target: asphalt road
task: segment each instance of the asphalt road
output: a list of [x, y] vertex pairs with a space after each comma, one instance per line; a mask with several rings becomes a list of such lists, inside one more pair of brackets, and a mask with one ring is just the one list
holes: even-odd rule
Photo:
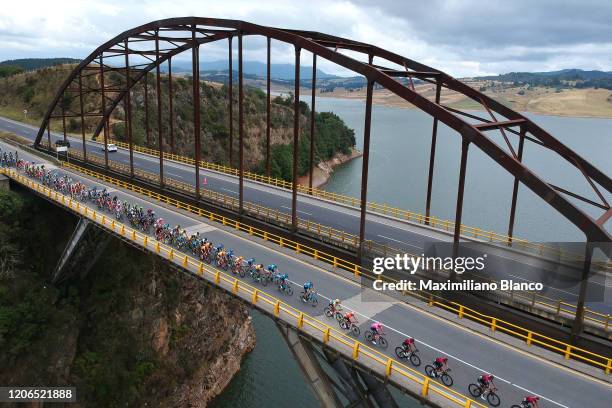
[[[291, 281], [295, 284], [293, 297], [282, 296], [274, 286], [261, 287], [263, 291], [284, 299], [289, 304], [330, 324], [335, 323], [321, 314], [328, 298], [340, 298], [345, 309], [355, 310], [361, 325], [361, 340], [366, 329], [375, 321], [383, 322], [389, 343], [388, 354], [407, 336], [415, 337], [423, 365], [416, 369], [422, 371], [424, 367], [438, 356], [444, 355], [448, 356], [454, 382], [453, 389], [466, 394], [469, 383], [475, 382], [477, 376], [486, 371], [494, 375], [503, 407], [518, 403], [524, 395], [537, 394], [543, 398], [540, 408], [553, 407], [609, 407], [612, 394], [612, 384], [578, 373], [471, 331], [455, 323], [433, 316], [427, 312], [402, 302], [398, 302], [383, 293], [371, 291], [368, 295], [368, 302], [363, 300], [359, 283], [345, 279], [324, 268], [294, 258], [264, 245], [262, 241], [252, 237], [242, 237], [218, 224], [210, 223], [204, 218], [183, 214], [152, 201], [145, 200], [129, 192], [118, 191], [110, 187], [118, 197], [154, 209], [157, 215], [162, 217], [172, 224], [179, 224], [192, 232], [199, 231], [215, 243], [223, 243], [225, 247], [234, 249], [236, 254], [255, 258], [263, 264], [276, 263], [281, 271], [287, 272]], [[319, 305], [315, 308], [300, 301], [298, 295], [302, 283], [308, 280], [313, 281], [319, 294]], [[84, 181], [87, 185], [102, 187], [102, 183], [86, 178], [78, 173], [70, 172], [72, 179]], [[42, 162], [26, 153], [20, 152], [22, 158]], [[0, 148], [16, 150], [10, 146], [0, 142]]]
[[[490, 251], [495, 251], [499, 256], [489, 258], [487, 262], [487, 273], [490, 279], [511, 279], [517, 282], [542, 282], [546, 285], [542, 294], [553, 299], [558, 299], [575, 304], [578, 298], [579, 284], [577, 279], [560, 279], [556, 274], [542, 270], [532, 258], [492, 246]], [[450, 242], [451, 237], [433, 229], [413, 225], [374, 214], [368, 213], [366, 220], [366, 238], [414, 254], [421, 254], [430, 243]], [[300, 218], [335, 228], [355, 235], [359, 234], [359, 210], [298, 194], [297, 212]], [[244, 180], [244, 200], [287, 213], [291, 213], [291, 192], [289, 191]], [[612, 302], [605, 302], [605, 296], [612, 286], [603, 275], [593, 275], [589, 281], [587, 307], [597, 312], [612, 314]], [[205, 170], [200, 174], [201, 180], [207, 179], [206, 189], [238, 198], [238, 181], [237, 177]], [[164, 160], [164, 176], [187, 183], [195, 184], [194, 166]], [[34, 141], [38, 129], [32, 126], [0, 117], [0, 130], [9, 131]], [[134, 167], [153, 173], [159, 173], [159, 160], [148, 155], [134, 152]], [[129, 152], [120, 148], [117, 152], [109, 153], [109, 160], [129, 165]], [[98, 143], [87, 141], [87, 153], [103, 158], [104, 153]], [[82, 140], [77, 138], [70, 138], [71, 148], [82, 150]], [[51, 133], [52, 143], [64, 135]]]

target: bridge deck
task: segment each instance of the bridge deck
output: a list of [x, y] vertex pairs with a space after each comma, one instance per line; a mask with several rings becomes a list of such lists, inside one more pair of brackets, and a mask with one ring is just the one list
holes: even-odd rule
[[[172, 224], [180, 224], [193, 230], [199, 230], [213, 242], [222, 242], [238, 254], [256, 258], [263, 263], [276, 263], [282, 271], [286, 271], [293, 282], [300, 284], [306, 280], [313, 280], [319, 292], [322, 303], [316, 309], [302, 303], [297, 296], [283, 298], [274, 288], [249, 285], [247, 280], [238, 280], [238, 294], [269, 313], [274, 314], [275, 299], [281, 296], [283, 304], [279, 309], [279, 317], [290, 324], [298, 325], [303, 312], [301, 330], [321, 341], [325, 341], [326, 325], [334, 322], [321, 315], [324, 299], [340, 297], [345, 307], [357, 311], [363, 333], [373, 320], [381, 321], [385, 325], [390, 346], [388, 352], [381, 355], [365, 346], [358, 346], [357, 361], [385, 375], [393, 348], [409, 335], [417, 339], [423, 365], [443, 354], [448, 356], [455, 381], [454, 389], [465, 394], [468, 386], [482, 372], [491, 372], [497, 377], [502, 402], [505, 406], [520, 400], [523, 395], [533, 393], [543, 396], [546, 406], [575, 407], [607, 407], [611, 388], [610, 383], [589, 377], [470, 331], [455, 323], [435, 317], [414, 306], [401, 302], [379, 293], [368, 294], [368, 301], [362, 300], [360, 284], [332, 273], [323, 267], [290, 257], [255, 238], [241, 236], [230, 229], [144, 198], [119, 188], [115, 193], [122, 199], [127, 199], [155, 209], [156, 213]], [[391, 363], [391, 380], [413, 390], [423, 388], [423, 377], [398, 363]], [[331, 330], [328, 344], [350, 358], [354, 358], [355, 340], [346, 338]], [[226, 290], [235, 291], [236, 280], [205, 266], [203, 276], [210, 281], [215, 282]], [[160, 255], [168, 258], [171, 250], [174, 263], [182, 267], [186, 256], [160, 245]], [[187, 267], [191, 272], [199, 273], [200, 262], [187, 256]], [[82, 180], [90, 185], [103, 185], [99, 181], [87, 179], [78, 173], [70, 173], [75, 180]], [[156, 244], [153, 238], [147, 237], [147, 249], [156, 253]], [[145, 236], [136, 233], [136, 244], [144, 245]], [[115, 233], [121, 233], [120, 227], [116, 224]], [[106, 224], [110, 228], [111, 218], [107, 217]], [[28, 153], [22, 152], [22, 157], [29, 159]], [[128, 229], [124, 239], [131, 239]], [[438, 393], [436, 398], [444, 398]]]

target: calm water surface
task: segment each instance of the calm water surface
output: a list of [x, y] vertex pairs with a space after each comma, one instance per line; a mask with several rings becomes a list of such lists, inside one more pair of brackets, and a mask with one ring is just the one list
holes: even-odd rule
[[[432, 121], [430, 117], [416, 110], [378, 106], [373, 106], [373, 115], [368, 200], [389, 204], [414, 211], [424, 211]], [[224, 393], [210, 405], [214, 408], [240, 407], [244, 408], [277, 407], [311, 408], [318, 405], [316, 400], [273, 322], [257, 312], [252, 312], [257, 334], [257, 347], [245, 360], [241, 369]], [[469, 152], [464, 208], [464, 224], [506, 232], [513, 179], [494, 162], [473, 146]], [[612, 174], [612, 120], [572, 118], [527, 114], [535, 122], [607, 174]], [[581, 232], [527, 189], [520, 189], [515, 235], [537, 241], [582, 240]], [[437, 217], [453, 219], [454, 213], [460, 154], [460, 136], [443, 124], [439, 128], [433, 195], [432, 213]], [[595, 196], [577, 170], [533, 143], [526, 143], [524, 161], [546, 180], [565, 188], [582, 193], [591, 198]], [[317, 111], [335, 111], [356, 133], [358, 148], [363, 147], [364, 103], [359, 101], [320, 97], [317, 101]], [[327, 190], [358, 197], [360, 189], [361, 162], [359, 158], [337, 169], [325, 187]], [[402, 406], [417, 406], [416, 403], [404, 400]], [[496, 138], [497, 143], [504, 143], [500, 136]]]

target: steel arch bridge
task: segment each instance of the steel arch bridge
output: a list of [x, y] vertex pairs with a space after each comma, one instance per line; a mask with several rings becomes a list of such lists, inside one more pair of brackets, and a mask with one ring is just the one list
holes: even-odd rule
[[[514, 178], [507, 235], [512, 238], [516, 209], [518, 188], [521, 184], [532, 191], [583, 232], [587, 242], [611, 242], [612, 238], [604, 226], [612, 215], [612, 210], [605, 196], [612, 193], [612, 181], [608, 176], [526, 117], [441, 71], [373, 45], [316, 32], [274, 28], [236, 20], [193, 17], [183, 17], [155, 21], [124, 32], [98, 47], [74, 69], [58, 91], [44, 118], [34, 144], [39, 146], [46, 130], [50, 132], [50, 120], [61, 120], [66, 137], [66, 118], [81, 119], [84, 158], [87, 162], [84, 122], [87, 118], [96, 122], [94, 138], [103, 133], [105, 145], [109, 139], [109, 117], [122, 101], [125, 111], [126, 134], [130, 152], [130, 175], [134, 176], [131, 109], [131, 92], [137, 83], [144, 82], [146, 105], [147, 74], [155, 69], [157, 136], [159, 155], [159, 183], [164, 186], [163, 152], [167, 149], [163, 134], [160, 74], [162, 63], [167, 63], [169, 80], [170, 148], [174, 148], [174, 131], [172, 111], [172, 59], [182, 52], [191, 51], [193, 83], [195, 174], [199, 174], [200, 154], [200, 115], [199, 52], [201, 45], [226, 40], [231, 57], [234, 37], [238, 43], [238, 103], [239, 199], [241, 212], [243, 200], [243, 58], [243, 36], [259, 36], [267, 39], [267, 89], [270, 90], [270, 56], [272, 39], [295, 47], [295, 84], [293, 146], [292, 226], [297, 229], [297, 166], [298, 162], [300, 53], [304, 50], [313, 54], [312, 114], [314, 115], [317, 58], [323, 58], [367, 78], [361, 196], [360, 242], [364, 242], [372, 101], [374, 85], [383, 87], [431, 116], [433, 123], [426, 198], [426, 218], [430, 214], [438, 121], [457, 131], [462, 141], [455, 218], [454, 240], [459, 241], [464, 190], [469, 147], [473, 145], [482, 151]], [[522, 163], [525, 141], [535, 143], [555, 153], [558, 158], [568, 162], [579, 172], [598, 197], [596, 201], [548, 182]], [[489, 119], [443, 105], [439, 100], [442, 88], [462, 94], [481, 105]], [[428, 99], [414, 89], [413, 77], [436, 86], [436, 100]], [[601, 215], [596, 218], [590, 216], [568, 197], [601, 209]], [[270, 95], [268, 91], [266, 140], [268, 172], [270, 151]], [[99, 108], [85, 113], [83, 98], [99, 98]], [[229, 96], [230, 164], [234, 132], [232, 124], [233, 98]], [[310, 162], [313, 168], [314, 120], [311, 119]], [[505, 143], [499, 145], [487, 133], [499, 131]], [[228, 92], [232, 96], [233, 68], [230, 56]], [[83, 78], [95, 77], [99, 87], [84, 86]], [[195, 199], [200, 197], [200, 179], [195, 176]], [[518, 149], [514, 148], [511, 138], [518, 139]], [[108, 155], [105, 149], [105, 164], [108, 170]], [[79, 109], [71, 109], [77, 99]], [[349, 56], [341, 50], [351, 50]], [[408, 78], [403, 83], [396, 78]]]

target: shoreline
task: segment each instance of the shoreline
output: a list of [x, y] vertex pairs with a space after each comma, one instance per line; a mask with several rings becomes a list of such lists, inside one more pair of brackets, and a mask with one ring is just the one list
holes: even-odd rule
[[[564, 117], [571, 118], [596, 119], [612, 119], [612, 111], [609, 116], [603, 115], [591, 115], [577, 114], [553, 112], [544, 110], [524, 110], [518, 109], [518, 113], [528, 113], [546, 116]], [[407, 102], [399, 101], [386, 101], [381, 94], [377, 99], [375, 90], [372, 102], [375, 105], [393, 108], [408, 109], [417, 109], [415, 106]], [[326, 98], [334, 98], [346, 100], [357, 100], [365, 103], [365, 96], [357, 92], [354, 93], [355, 96], [349, 95], [343, 93], [325, 92], [317, 92], [317, 97]], [[486, 112], [486, 110], [475, 107], [464, 108], [451, 105], [448, 105], [453, 108], [469, 111], [477, 111]]]
[[[313, 188], [319, 188], [325, 185], [329, 180], [336, 167], [340, 166], [362, 156], [364, 154], [352, 146], [350, 154], [336, 153], [330, 160], [323, 161], [316, 165], [313, 170], [313, 182], [312, 184]], [[298, 184], [308, 186], [309, 182], [309, 175], [298, 177]]]

